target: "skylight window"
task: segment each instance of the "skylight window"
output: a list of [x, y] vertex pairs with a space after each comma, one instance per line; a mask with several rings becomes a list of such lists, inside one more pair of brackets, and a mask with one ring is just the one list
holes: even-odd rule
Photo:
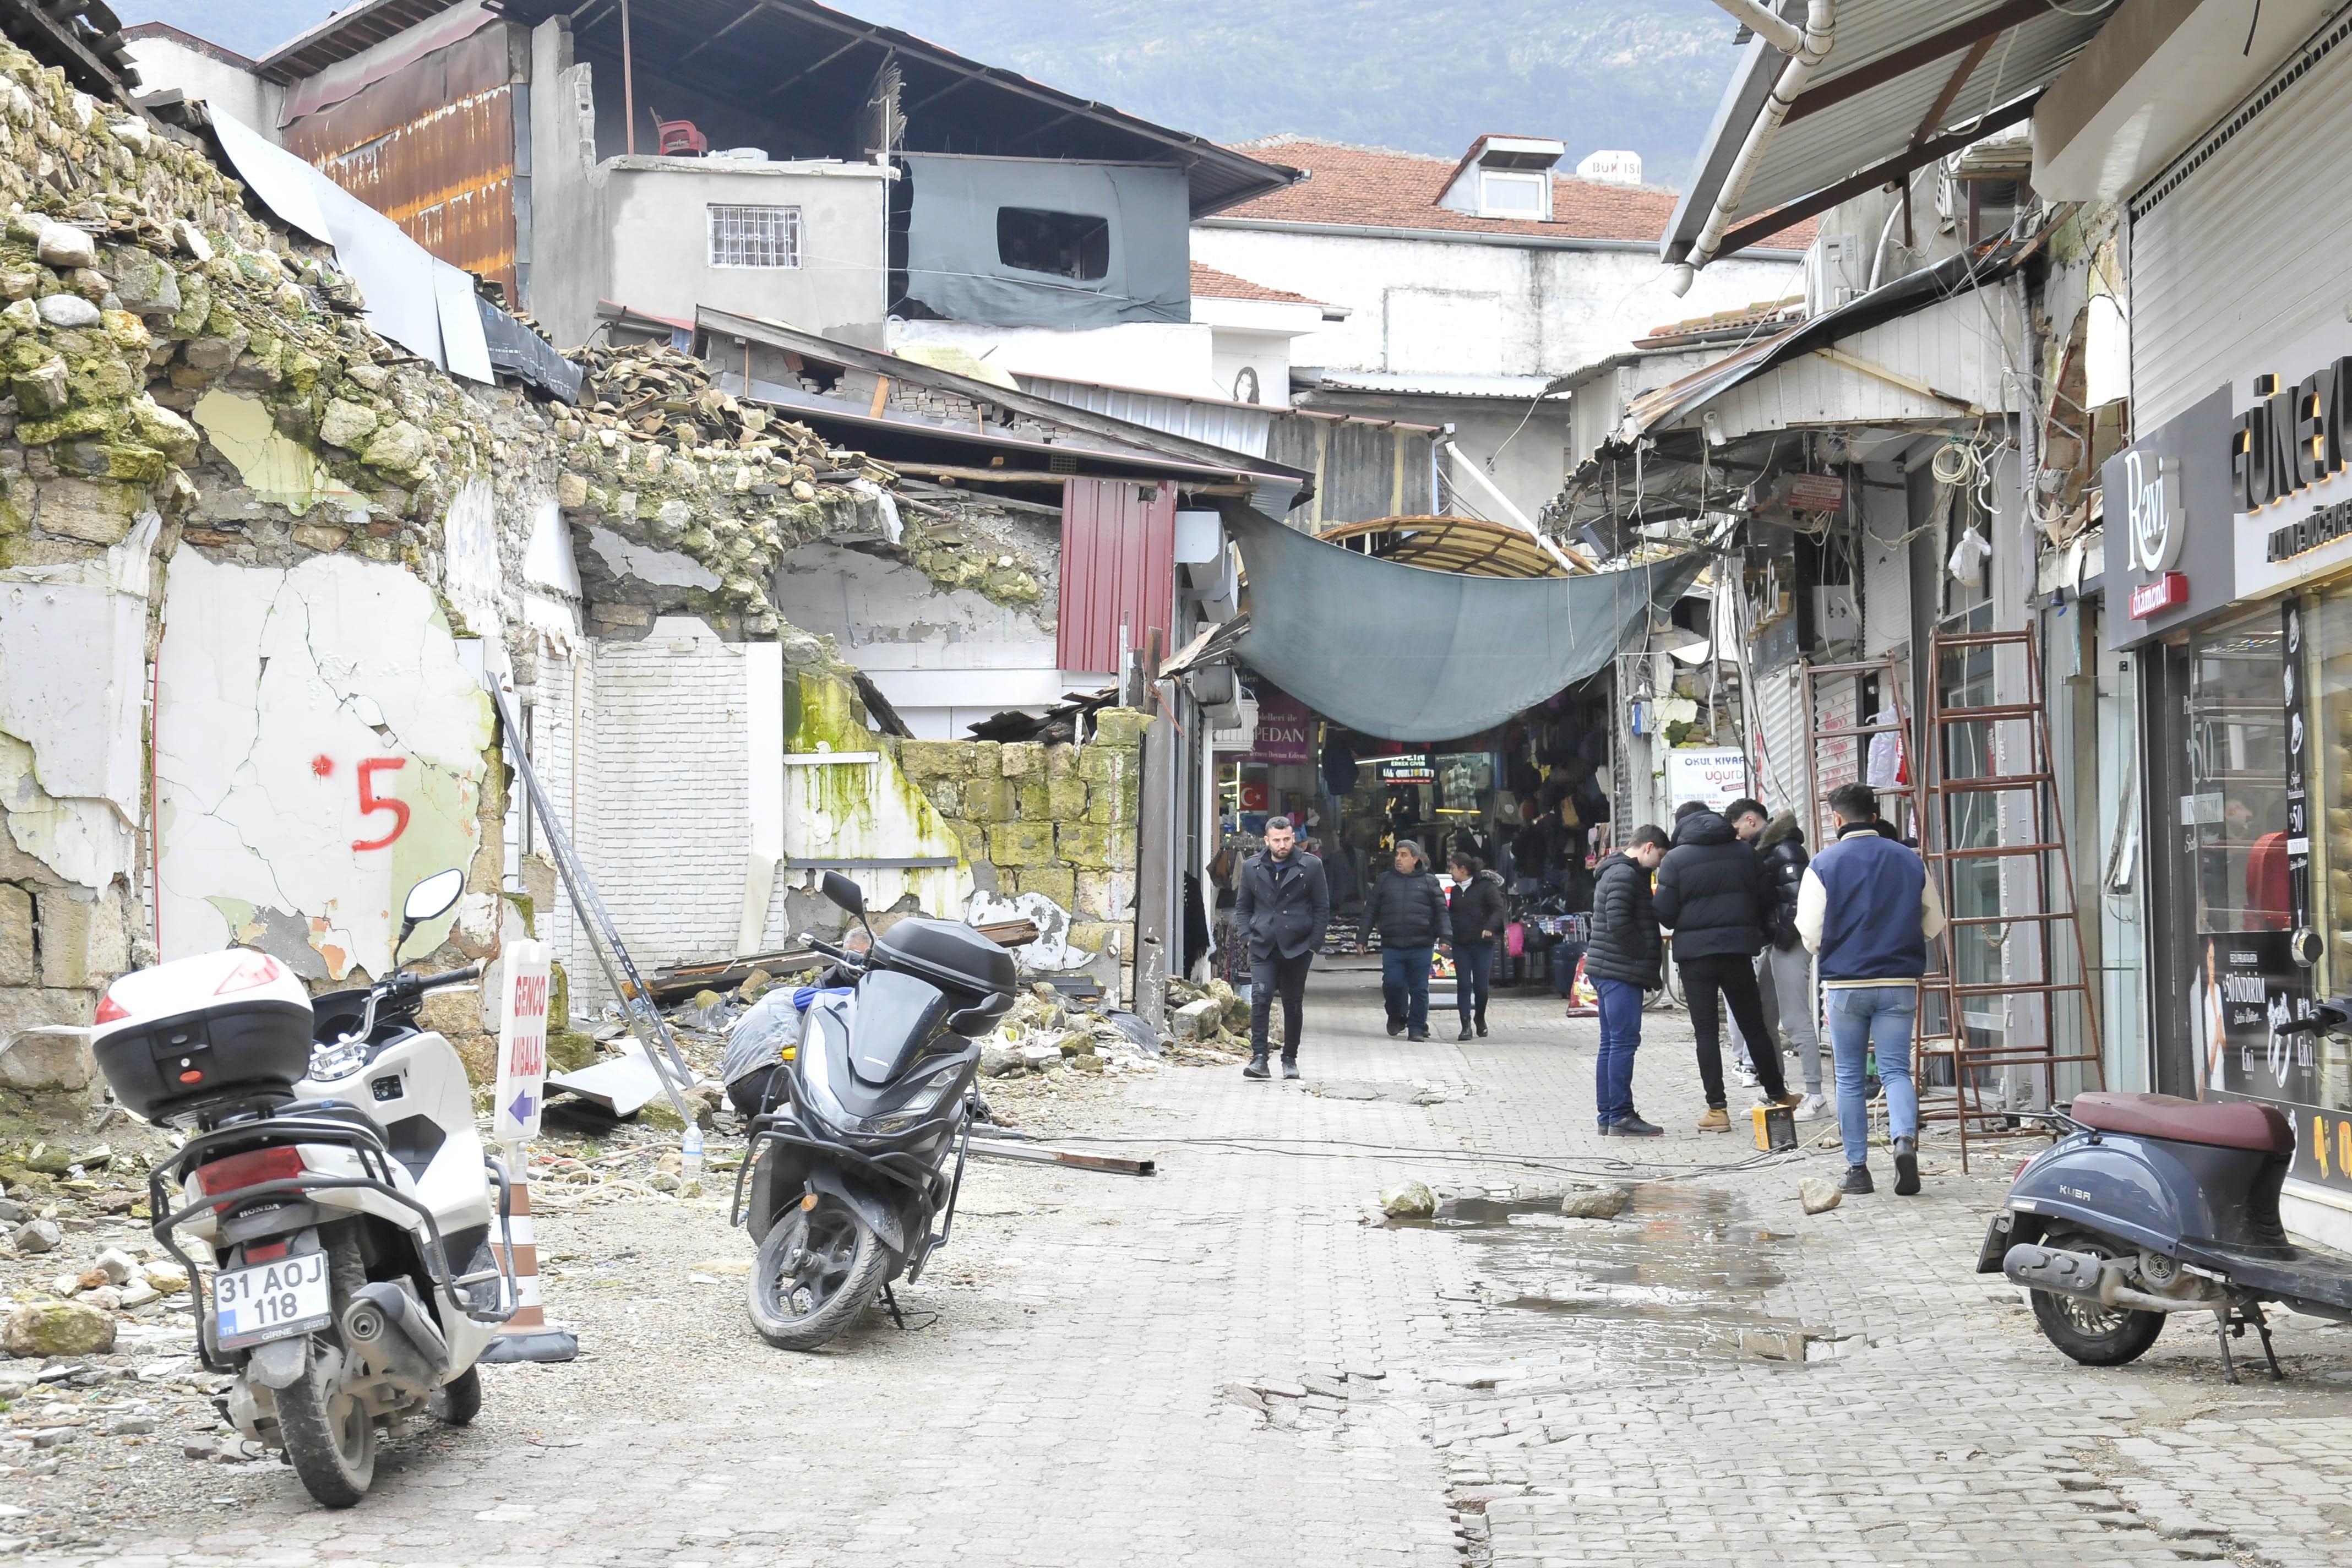
[[1484, 216], [1541, 220], [1549, 216], [1549, 174], [1484, 169], [1479, 173], [1479, 214]]

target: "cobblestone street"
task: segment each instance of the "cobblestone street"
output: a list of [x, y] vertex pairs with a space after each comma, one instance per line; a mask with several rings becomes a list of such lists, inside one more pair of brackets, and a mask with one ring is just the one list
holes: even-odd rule
[[[906, 1332], [878, 1313], [819, 1355], [776, 1352], [751, 1334], [740, 1300], [749, 1247], [707, 1200], [551, 1215], [541, 1227], [551, 1310], [578, 1326], [586, 1354], [571, 1366], [488, 1368], [485, 1411], [470, 1430], [417, 1429], [390, 1453], [373, 1495], [349, 1513], [315, 1508], [286, 1468], [197, 1466], [160, 1442], [121, 1475], [107, 1507], [134, 1522], [37, 1563], [778, 1564], [857, 1562], [992, 1564], [1906, 1563], [2296, 1563], [2346, 1560], [2352, 1542], [2352, 1331], [2290, 1317], [2278, 1338], [2289, 1381], [2227, 1386], [2201, 1323], [2176, 1323], [2141, 1363], [2114, 1373], [2077, 1368], [2043, 1342], [2013, 1289], [1970, 1271], [2005, 1166], [1983, 1161], [1971, 1179], [1931, 1143], [1923, 1197], [1861, 1196], [1812, 1218], [1795, 1201], [1801, 1176], [1838, 1173], [1834, 1150], [1750, 1163], [1744, 1140], [1692, 1132], [1700, 1098], [1680, 1016], [1652, 1015], [1636, 1098], [1671, 1133], [1654, 1145], [1601, 1144], [1589, 1117], [1594, 1028], [1547, 998], [1497, 1002], [1491, 1039], [1406, 1044], [1382, 1035], [1374, 975], [1343, 971], [1314, 982], [1304, 1085], [1245, 1083], [1233, 1069], [1180, 1068], [1137, 1080], [1106, 1114], [1101, 1148], [1158, 1158], [1151, 1180], [1027, 1166], [975, 1166], [950, 1252], [903, 1301]], [[1370, 1209], [1382, 1184], [1417, 1177], [1457, 1197], [1451, 1224], [1381, 1224]], [[1633, 1205], [1615, 1223], [1559, 1217], [1565, 1183], [1637, 1178]], [[16, 1483], [7, 1503], [44, 1515], [73, 1510], [58, 1477]], [[1608, 1167], [1629, 1146], [1655, 1162], [1636, 1172]]]

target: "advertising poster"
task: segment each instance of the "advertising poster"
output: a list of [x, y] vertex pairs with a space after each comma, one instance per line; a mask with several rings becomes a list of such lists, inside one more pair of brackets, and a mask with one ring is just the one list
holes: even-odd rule
[[1271, 764], [1310, 763], [1313, 759], [1312, 744], [1315, 719], [1304, 703], [1269, 686], [1260, 686], [1256, 725], [1250, 760]]
[[1749, 775], [1745, 754], [1739, 748], [1692, 748], [1669, 750], [1665, 754], [1665, 777], [1671, 806], [1678, 806], [1686, 801], [1697, 800], [1717, 811], [1749, 793]]

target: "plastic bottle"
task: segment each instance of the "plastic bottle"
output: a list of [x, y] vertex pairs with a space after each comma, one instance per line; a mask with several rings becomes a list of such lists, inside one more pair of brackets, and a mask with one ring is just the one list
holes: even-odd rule
[[694, 1183], [699, 1181], [703, 1173], [704, 1153], [704, 1142], [702, 1131], [698, 1125], [690, 1122], [682, 1135], [680, 1183]]

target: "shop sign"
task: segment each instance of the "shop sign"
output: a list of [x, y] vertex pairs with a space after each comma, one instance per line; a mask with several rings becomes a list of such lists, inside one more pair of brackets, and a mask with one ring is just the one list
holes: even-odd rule
[[1297, 700], [1270, 688], [1261, 688], [1254, 741], [1250, 754], [1253, 761], [1273, 764], [1311, 763], [1314, 718], [1307, 707]]
[[[2109, 561], [2122, 569], [2110, 593], [2128, 606], [2128, 619], [2111, 622], [2117, 647], [2129, 647], [2225, 605], [2237, 596], [2241, 584], [2240, 542], [2231, 519], [2231, 470], [2227, 459], [2231, 430], [2231, 390], [2224, 385], [2105, 462], [2101, 475], [2111, 541]], [[2116, 534], [2122, 534], [2123, 551], [2112, 549]]]
[[2129, 619], [2143, 620], [2159, 613], [2186, 604], [2189, 596], [2188, 581], [2184, 574], [2167, 571], [2154, 582], [2140, 584], [2133, 588], [2128, 598]]
[[1438, 773], [1434, 765], [1426, 756], [1412, 756], [1393, 759], [1381, 763], [1381, 776], [1383, 784], [1412, 784], [1435, 782]]
[[1750, 792], [1747, 758], [1739, 748], [1690, 748], [1668, 750], [1665, 753], [1665, 775], [1670, 806], [1677, 807], [1685, 801], [1696, 800], [1718, 810]]

